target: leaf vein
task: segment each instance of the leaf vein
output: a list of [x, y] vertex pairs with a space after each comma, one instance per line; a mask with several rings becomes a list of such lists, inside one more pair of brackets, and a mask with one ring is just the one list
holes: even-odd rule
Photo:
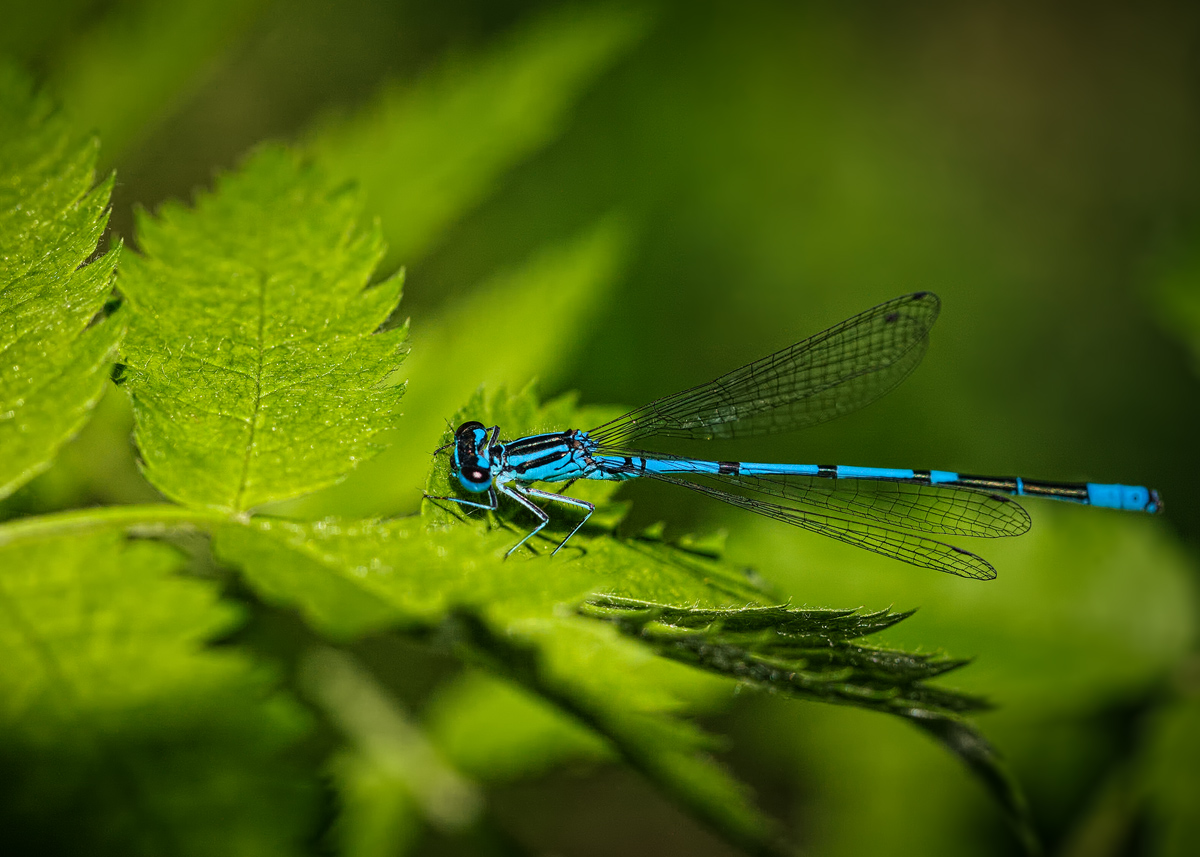
[[259, 271], [258, 294], [257, 355], [256, 369], [254, 381], [255, 385], [253, 408], [249, 429], [249, 436], [247, 441], [234, 508], [242, 512], [242, 503], [248, 481], [249, 471], [256, 442], [256, 428], [262, 405], [262, 378], [264, 354], [264, 341], [266, 288], [266, 277]]

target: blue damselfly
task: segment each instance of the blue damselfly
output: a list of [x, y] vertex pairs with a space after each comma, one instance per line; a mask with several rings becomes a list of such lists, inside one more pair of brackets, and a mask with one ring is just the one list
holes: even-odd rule
[[497, 510], [500, 493], [529, 510], [540, 522], [507, 552], [511, 554], [551, 520], [533, 499], [559, 502], [586, 512], [555, 550], [561, 549], [596, 509], [587, 501], [533, 487], [533, 483], [572, 483], [577, 479], [624, 480], [647, 477], [693, 489], [738, 507], [919, 566], [977, 579], [994, 579], [996, 570], [983, 558], [930, 536], [1017, 536], [1029, 530], [1030, 517], [1013, 496], [1040, 497], [1108, 508], [1155, 513], [1163, 508], [1157, 493], [1147, 487], [1096, 483], [1060, 483], [1014, 477], [973, 476], [952, 471], [704, 460], [642, 450], [636, 445], [649, 438], [731, 439], [813, 426], [865, 406], [895, 388], [921, 361], [941, 303], [933, 292], [919, 292], [891, 300], [798, 343], [706, 383], [650, 403], [589, 431], [571, 429], [501, 441], [500, 428], [469, 420], [458, 427], [452, 442], [452, 468], [462, 487], [472, 495], [487, 494], [486, 502], [458, 497], [431, 498], [489, 510]]

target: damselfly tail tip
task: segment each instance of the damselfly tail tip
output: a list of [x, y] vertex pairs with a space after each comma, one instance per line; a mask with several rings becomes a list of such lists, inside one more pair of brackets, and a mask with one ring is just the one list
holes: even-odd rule
[[1146, 506], [1146, 511], [1153, 514], [1161, 514], [1164, 510], [1164, 505], [1156, 489], [1149, 489], [1149, 501]]

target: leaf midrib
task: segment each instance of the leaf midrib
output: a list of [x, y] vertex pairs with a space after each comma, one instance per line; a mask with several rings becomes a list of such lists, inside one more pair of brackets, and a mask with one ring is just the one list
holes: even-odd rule
[[257, 428], [262, 402], [262, 377], [264, 366], [265, 310], [265, 298], [268, 278], [262, 270], [258, 270], [258, 319], [256, 341], [256, 366], [253, 378], [254, 384], [254, 403], [250, 419], [249, 434], [243, 459], [242, 468], [234, 504], [234, 512], [242, 512], [251, 461], [256, 441]]

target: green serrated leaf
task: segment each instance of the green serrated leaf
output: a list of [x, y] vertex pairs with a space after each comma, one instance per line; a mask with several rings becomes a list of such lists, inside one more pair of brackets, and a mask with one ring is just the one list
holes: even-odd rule
[[745, 608], [738, 610], [701, 610], [646, 603], [629, 599], [606, 597], [591, 600], [580, 607], [584, 614], [612, 622], [626, 634], [644, 640], [663, 656], [737, 679], [748, 685], [791, 696], [853, 706], [898, 715], [929, 734], [962, 759], [988, 787], [1009, 816], [1019, 834], [1029, 843], [1035, 842], [1025, 801], [1014, 779], [989, 743], [960, 715], [989, 707], [981, 698], [927, 683], [931, 680], [964, 665], [965, 661], [867, 646], [853, 641], [901, 622], [912, 613], [791, 610], [783, 607]]
[[0, 673], [0, 754], [7, 770], [0, 789], [0, 849], [7, 853], [170, 854], [298, 854], [311, 829], [312, 779], [282, 757], [304, 730], [306, 721], [296, 704], [273, 690], [271, 678], [233, 649], [206, 650], [205, 643], [237, 623], [236, 610], [219, 602], [213, 584], [173, 576], [181, 561], [175, 550], [151, 542], [127, 543], [116, 533], [98, 533], [53, 540], [26, 540], [0, 548], [0, 651], [5, 667]]
[[392, 257], [411, 263], [419, 259], [450, 222], [482, 199], [498, 176], [550, 140], [562, 126], [566, 112], [586, 86], [632, 44], [647, 29], [646, 15], [635, 9], [611, 5], [571, 6], [554, 9], [530, 21], [482, 57], [454, 61], [416, 85], [389, 89], [367, 110], [347, 121], [332, 122], [312, 134], [311, 148], [334, 175], [359, 181], [367, 193], [367, 210], [382, 217]]
[[[429, 533], [417, 517], [386, 521], [341, 521], [333, 519], [308, 523], [254, 517], [248, 524], [233, 524], [217, 529], [217, 553], [245, 565], [248, 578], [268, 599], [298, 607], [316, 628], [337, 638], [349, 638], [396, 623], [419, 627], [434, 626], [454, 609], [470, 607], [509, 621], [552, 614], [557, 605], [574, 605], [597, 593], [726, 606], [764, 597], [735, 570], [658, 543], [643, 543], [637, 539], [621, 541], [580, 533], [578, 547], [551, 560], [526, 554], [505, 562], [504, 555], [520, 535], [504, 527], [457, 526]], [[554, 545], [546, 541], [540, 549], [546, 554]], [[372, 601], [379, 605], [373, 610], [364, 609]]]
[[910, 616], [886, 611], [864, 614], [835, 611], [791, 610], [785, 607], [746, 608], [722, 610], [680, 608], [609, 596], [591, 599], [580, 607], [582, 614], [614, 623], [623, 633], [642, 639], [663, 655], [773, 690], [825, 701], [852, 704], [913, 717], [926, 713], [951, 714], [984, 709], [987, 704], [975, 697], [926, 685], [926, 681], [964, 665], [964, 661], [866, 646], [853, 641]]
[[321, 174], [284, 149], [267, 147], [252, 155], [236, 172], [221, 177], [214, 192], [201, 195], [192, 209], [169, 203], [154, 217], [139, 218], [139, 242], [145, 254], [129, 259], [119, 283], [131, 306], [130, 328], [123, 357], [128, 366], [126, 384], [134, 404], [137, 440], [147, 477], [166, 495], [184, 504], [236, 513], [332, 484], [378, 451], [376, 436], [396, 422], [402, 386], [390, 381], [401, 357], [404, 328], [378, 331], [400, 300], [401, 275], [366, 288], [383, 251], [378, 227], [360, 228], [358, 194], [332, 189]]
[[78, 137], [45, 96], [34, 94], [28, 80], [9, 65], [0, 63], [0, 498], [5, 497], [48, 466], [59, 447], [78, 431], [103, 393], [113, 352], [122, 332], [122, 318], [113, 317], [91, 324], [110, 293], [119, 247], [86, 265], [106, 227], [112, 178], [94, 187], [97, 140]]

